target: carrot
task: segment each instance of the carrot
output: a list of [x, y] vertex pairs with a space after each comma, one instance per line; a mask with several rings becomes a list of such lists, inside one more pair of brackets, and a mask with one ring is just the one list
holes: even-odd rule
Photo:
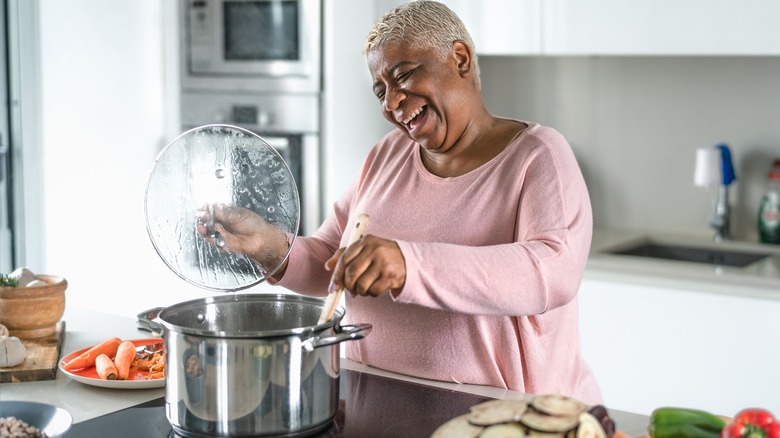
[[157, 351], [152, 354], [145, 357], [138, 357], [133, 363], [131, 370], [140, 371], [138, 372], [148, 373], [147, 380], [161, 378], [165, 376], [165, 362], [164, 353], [161, 351]]
[[99, 377], [104, 380], [116, 380], [118, 375], [117, 369], [114, 363], [108, 355], [104, 354], [99, 354], [96, 358], [95, 362], [95, 366]]
[[115, 356], [118, 348], [122, 341], [121, 339], [114, 337], [94, 346], [88, 350], [63, 365], [63, 370], [70, 371], [95, 366], [97, 357], [101, 354], [106, 354], [109, 358]]
[[124, 341], [119, 346], [114, 359], [114, 363], [118, 372], [118, 380], [127, 380], [129, 376], [131, 366], [136, 357], [135, 345], [130, 341]]

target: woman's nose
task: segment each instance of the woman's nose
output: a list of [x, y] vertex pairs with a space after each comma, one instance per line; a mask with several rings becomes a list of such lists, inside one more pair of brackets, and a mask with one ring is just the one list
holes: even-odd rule
[[401, 101], [405, 98], [405, 94], [401, 91], [394, 88], [389, 88], [385, 91], [384, 102], [383, 101], [385, 111], [391, 112], [398, 108]]

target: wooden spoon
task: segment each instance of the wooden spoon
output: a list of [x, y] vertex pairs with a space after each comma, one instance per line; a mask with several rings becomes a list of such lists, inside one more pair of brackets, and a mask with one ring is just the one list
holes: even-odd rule
[[[330, 293], [327, 297], [317, 324], [319, 325], [331, 321], [334, 315], [336, 309], [340, 301], [344, 291], [343, 286], [333, 293]], [[348, 241], [347, 247], [360, 239], [364, 235], [369, 216], [365, 214], [360, 214], [357, 218]]]

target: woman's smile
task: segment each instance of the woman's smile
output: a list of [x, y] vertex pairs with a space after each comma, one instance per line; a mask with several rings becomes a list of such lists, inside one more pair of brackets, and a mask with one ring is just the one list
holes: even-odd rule
[[404, 120], [402, 122], [406, 127], [409, 134], [411, 135], [425, 122], [428, 112], [427, 105], [419, 108], [410, 115]]

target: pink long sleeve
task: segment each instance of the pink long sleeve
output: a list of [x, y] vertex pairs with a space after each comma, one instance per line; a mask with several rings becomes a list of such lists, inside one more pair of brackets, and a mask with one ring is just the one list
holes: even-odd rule
[[377, 367], [424, 378], [501, 387], [532, 393], [560, 392], [594, 404], [602, 400], [595, 379], [580, 354], [577, 293], [587, 259], [592, 230], [592, 217], [587, 190], [575, 158], [566, 140], [555, 130], [531, 123], [503, 152], [480, 168], [456, 178], [441, 178], [427, 172], [420, 159], [418, 147], [398, 130], [391, 132], [371, 152], [357, 181], [335, 206], [334, 212], [313, 237], [297, 239], [282, 285], [304, 293], [325, 293], [329, 276], [321, 266], [342, 242], [349, 220], [361, 212], [371, 215], [368, 233], [398, 241], [406, 262], [407, 274], [405, 286], [379, 298], [347, 298], [347, 321], [373, 323], [374, 329], [364, 341], [344, 343], [349, 358]]

